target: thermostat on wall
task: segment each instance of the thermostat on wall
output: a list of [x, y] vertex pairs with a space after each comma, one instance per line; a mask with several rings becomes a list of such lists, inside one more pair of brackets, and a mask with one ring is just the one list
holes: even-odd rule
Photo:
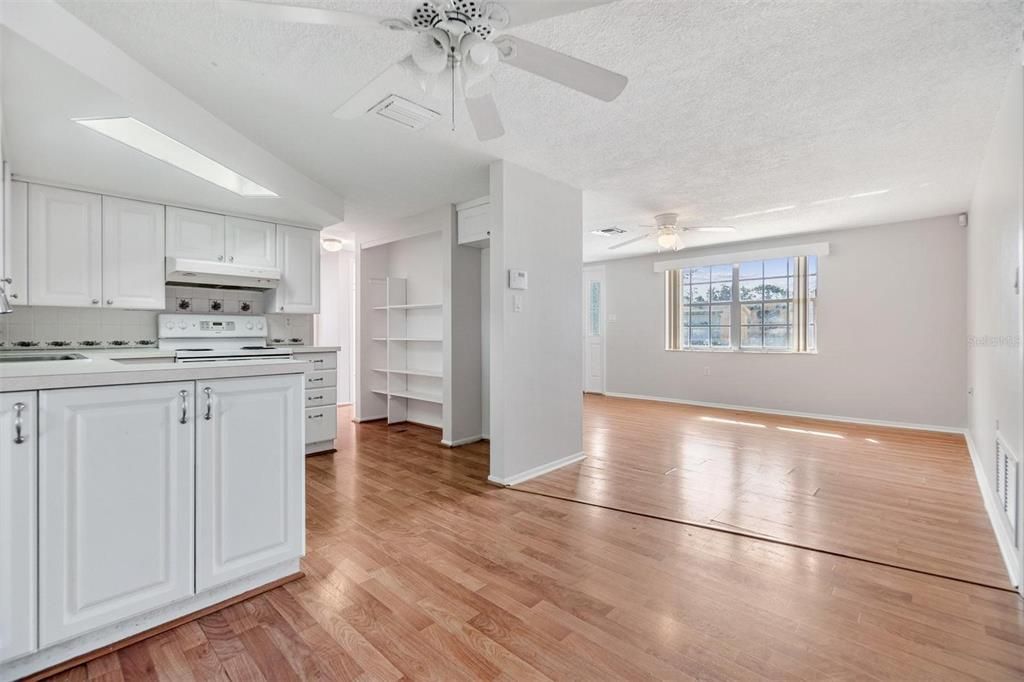
[[527, 290], [527, 272], [522, 270], [512, 270], [510, 269], [508, 273], [508, 285], [509, 289], [522, 290]]

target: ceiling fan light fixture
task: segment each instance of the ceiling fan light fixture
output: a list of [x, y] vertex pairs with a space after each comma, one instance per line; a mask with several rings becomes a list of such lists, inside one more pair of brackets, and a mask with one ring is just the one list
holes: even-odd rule
[[449, 34], [438, 28], [433, 28], [428, 31], [424, 31], [417, 36], [412, 51], [412, 58], [418, 68], [427, 73], [434, 74], [442, 72], [448, 65], [451, 44]]
[[488, 93], [491, 89], [491, 76], [500, 62], [497, 48], [474, 33], [468, 33], [461, 37], [459, 45], [459, 53], [461, 58], [462, 88], [466, 97], [477, 97]]
[[674, 232], [668, 231], [664, 231], [659, 234], [657, 238], [657, 243], [660, 248], [678, 250], [680, 247], [680, 240], [679, 235]]

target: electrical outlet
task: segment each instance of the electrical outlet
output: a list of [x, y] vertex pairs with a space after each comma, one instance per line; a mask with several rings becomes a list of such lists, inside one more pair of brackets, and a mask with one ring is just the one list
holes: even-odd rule
[[705, 366], [703, 372], [705, 377], [706, 376], [710, 376], [711, 374], [711, 367], [707, 366]]

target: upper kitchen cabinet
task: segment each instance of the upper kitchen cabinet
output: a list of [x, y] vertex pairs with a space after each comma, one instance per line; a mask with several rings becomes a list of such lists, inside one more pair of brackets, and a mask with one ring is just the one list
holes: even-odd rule
[[277, 225], [277, 250], [278, 266], [281, 270], [281, 280], [279, 286], [270, 293], [270, 305], [267, 312], [311, 314], [319, 312], [320, 278], [320, 231], [282, 225]]
[[168, 206], [166, 210], [166, 256], [211, 261], [222, 261], [226, 260], [225, 249], [225, 216], [216, 214]]
[[276, 224], [231, 216], [227, 216], [225, 226], [225, 248], [226, 258], [229, 263], [272, 268], [277, 266]]
[[103, 217], [102, 240], [103, 267], [102, 286], [105, 306], [122, 308], [163, 310], [165, 303], [165, 280], [164, 257], [165, 227], [164, 206], [142, 202], [104, 196], [102, 200]]
[[490, 200], [489, 196], [457, 205], [457, 231], [459, 244], [479, 248], [488, 248], [493, 223]]
[[0, 279], [11, 280], [3, 284], [11, 305], [28, 305], [28, 184], [22, 181], [5, 182], [5, 193], [6, 197], [2, 246], [3, 255], [0, 259]]
[[28, 217], [28, 293], [30, 305], [55, 306], [100, 306], [102, 297], [101, 196], [94, 194], [34, 184], [29, 186]]

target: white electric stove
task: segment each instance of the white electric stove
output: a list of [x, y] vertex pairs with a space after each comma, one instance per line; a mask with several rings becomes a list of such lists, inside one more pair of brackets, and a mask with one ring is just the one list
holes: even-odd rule
[[162, 314], [158, 316], [158, 348], [175, 351], [175, 361], [184, 363], [241, 360], [275, 360], [291, 358], [292, 352], [287, 348], [266, 346], [267, 322], [263, 316], [239, 315]]

